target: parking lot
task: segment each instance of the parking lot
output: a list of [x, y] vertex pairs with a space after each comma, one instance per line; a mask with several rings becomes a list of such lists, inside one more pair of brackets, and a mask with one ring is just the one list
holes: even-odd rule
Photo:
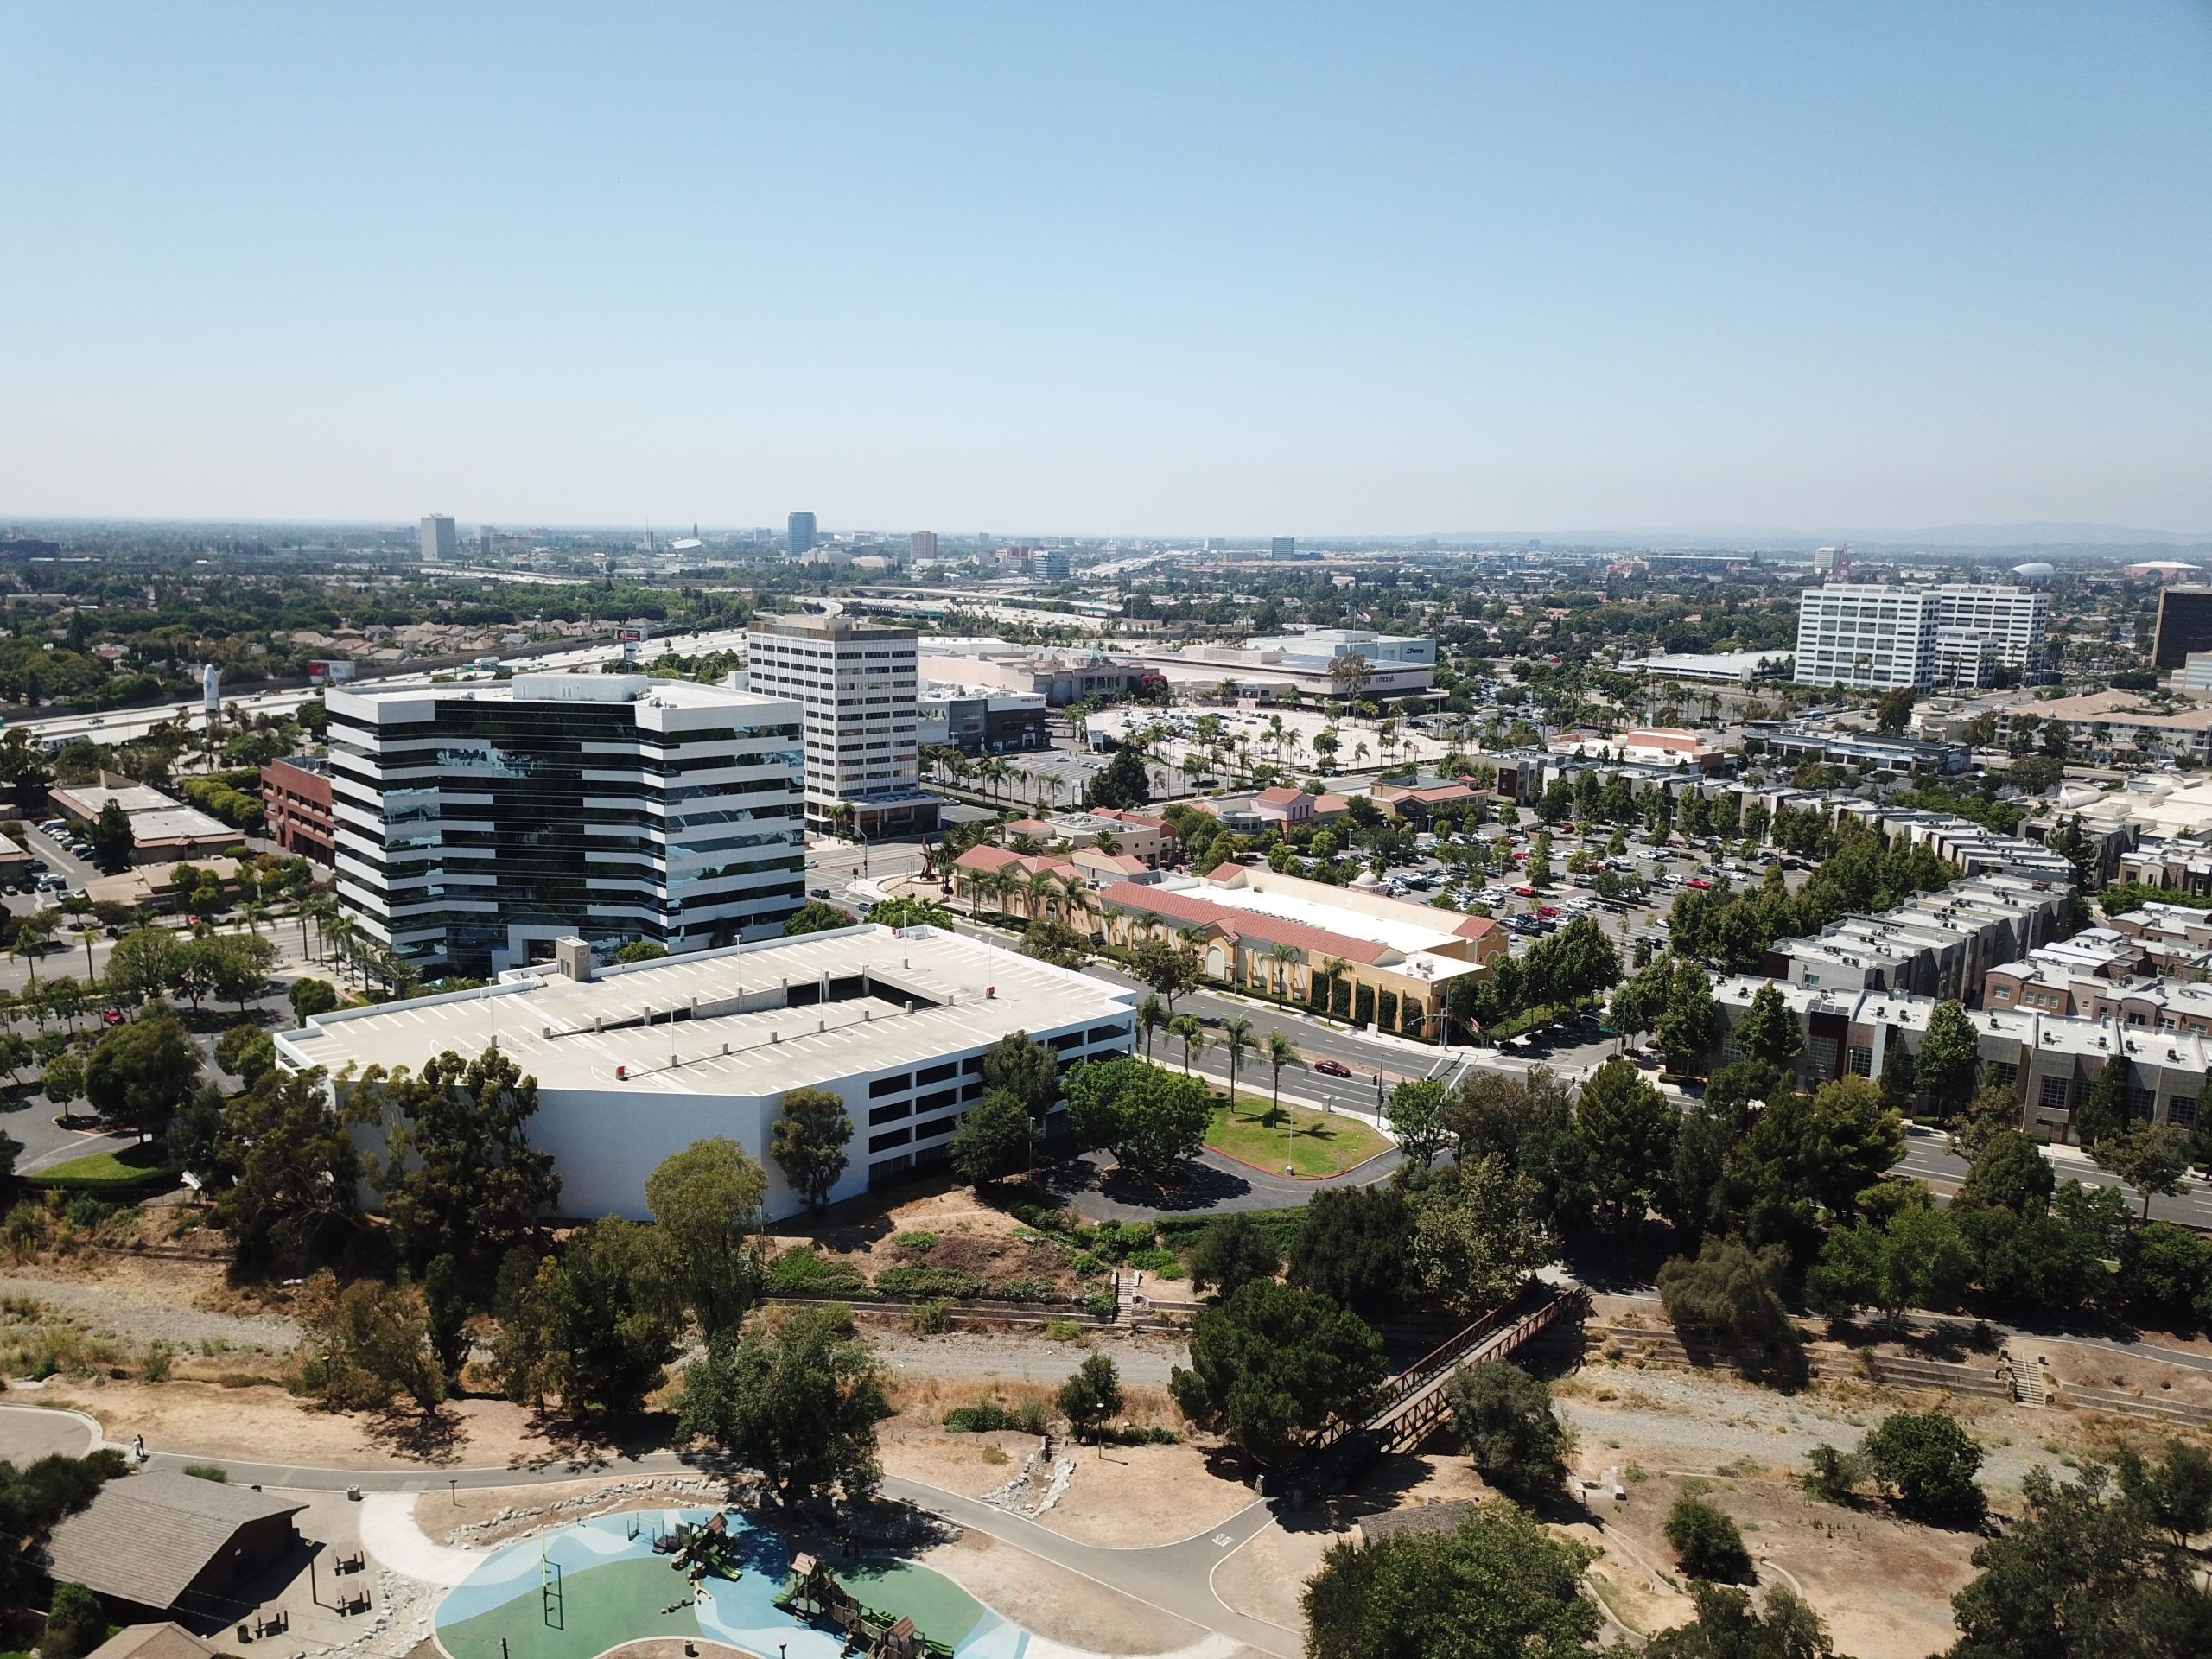
[[9, 909], [22, 913], [57, 906], [65, 893], [82, 893], [87, 881], [99, 874], [96, 866], [69, 850], [67, 830], [59, 836], [42, 826], [26, 825], [23, 844], [31, 855], [31, 865], [10, 875], [6, 883], [5, 899]]

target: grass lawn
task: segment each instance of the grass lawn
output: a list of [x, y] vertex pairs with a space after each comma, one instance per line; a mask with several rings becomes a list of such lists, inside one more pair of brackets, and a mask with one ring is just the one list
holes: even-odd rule
[[133, 1144], [118, 1150], [107, 1150], [55, 1165], [36, 1173], [42, 1177], [64, 1178], [80, 1184], [111, 1183], [126, 1186], [142, 1181], [167, 1169], [160, 1144], [155, 1141]]
[[1388, 1140], [1362, 1121], [1344, 1114], [1332, 1114], [1286, 1105], [1276, 1116], [1268, 1096], [1249, 1095], [1240, 1090], [1235, 1116], [1230, 1116], [1226, 1101], [1217, 1096], [1205, 1140], [1209, 1146], [1233, 1158], [1269, 1171], [1281, 1171], [1287, 1149], [1294, 1173], [1306, 1176], [1329, 1175], [1351, 1167], [1389, 1148]]

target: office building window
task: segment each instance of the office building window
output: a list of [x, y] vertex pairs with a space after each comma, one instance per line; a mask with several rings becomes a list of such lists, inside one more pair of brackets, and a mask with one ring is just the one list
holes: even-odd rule
[[1871, 1077], [1872, 1074], [1872, 1050], [1869, 1047], [1853, 1046], [1849, 1050], [1848, 1054], [1850, 1071], [1861, 1077]]
[[2039, 1106], [2047, 1110], [2065, 1110], [2070, 1107], [2071, 1078], [2050, 1075], [2042, 1079], [2038, 1098]]

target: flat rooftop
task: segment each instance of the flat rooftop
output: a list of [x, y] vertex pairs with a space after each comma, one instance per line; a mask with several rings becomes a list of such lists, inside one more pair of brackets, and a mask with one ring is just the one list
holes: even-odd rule
[[329, 688], [326, 697], [362, 705], [467, 702], [499, 702], [644, 703], [676, 708], [738, 708], [788, 703], [790, 699], [764, 696], [724, 683], [712, 684], [640, 675], [545, 673], [519, 673], [505, 681], [474, 681], [397, 686], [346, 684]]
[[[603, 969], [590, 982], [571, 981], [549, 963], [512, 972], [487, 988], [324, 1014], [278, 1039], [288, 1057], [341, 1074], [347, 1066], [416, 1067], [448, 1049], [473, 1058], [493, 1041], [542, 1088], [715, 1096], [766, 1096], [833, 1079], [918, 1064], [978, 1046], [1015, 1029], [1038, 1033], [1129, 1016], [1137, 993], [936, 928], [862, 926]], [[825, 981], [847, 982], [838, 999], [786, 1006], [787, 987], [812, 995]], [[849, 995], [856, 978], [867, 994]]]

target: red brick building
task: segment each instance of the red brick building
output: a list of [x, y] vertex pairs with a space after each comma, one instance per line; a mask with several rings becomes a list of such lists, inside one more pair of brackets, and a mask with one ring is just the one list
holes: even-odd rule
[[327, 865], [334, 863], [334, 821], [327, 762], [321, 757], [296, 756], [264, 766], [261, 772], [264, 814], [264, 832], [289, 853]]

